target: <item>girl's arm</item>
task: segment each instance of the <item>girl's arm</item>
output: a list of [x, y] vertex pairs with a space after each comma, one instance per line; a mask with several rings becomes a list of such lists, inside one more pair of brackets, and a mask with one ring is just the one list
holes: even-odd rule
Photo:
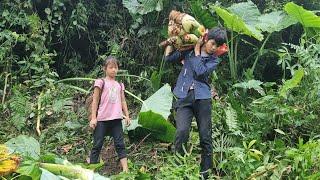
[[130, 125], [131, 122], [129, 121], [131, 121], [129, 115], [129, 113], [126, 101], [125, 94], [124, 95], [124, 90], [122, 90], [121, 95], [121, 101], [122, 107], [124, 114], [126, 122], [126, 125]]
[[[91, 110], [92, 114], [91, 112], [90, 127], [91, 125], [91, 121], [96, 122], [97, 120], [97, 116], [96, 118], [98, 106], [100, 96], [101, 90], [99, 87], [94, 87], [93, 97]], [[93, 126], [92, 128], [94, 128]]]

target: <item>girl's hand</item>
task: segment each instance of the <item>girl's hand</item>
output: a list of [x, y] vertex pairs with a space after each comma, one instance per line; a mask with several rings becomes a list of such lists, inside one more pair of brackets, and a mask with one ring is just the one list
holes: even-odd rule
[[125, 117], [125, 122], [126, 126], [129, 126], [131, 124], [131, 120], [130, 117]]
[[97, 124], [97, 119], [92, 119], [89, 124], [89, 125], [92, 129], [96, 129], [95, 128]]
[[211, 94], [212, 98], [216, 99], [214, 100], [219, 100], [220, 98], [218, 95], [217, 91], [215, 90], [217, 89], [212, 88], [211, 90]]

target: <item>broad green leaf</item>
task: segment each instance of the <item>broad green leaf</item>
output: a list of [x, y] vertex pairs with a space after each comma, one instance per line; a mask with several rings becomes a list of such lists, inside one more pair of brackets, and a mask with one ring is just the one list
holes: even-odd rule
[[237, 3], [228, 8], [228, 10], [242, 19], [245, 23], [250, 31], [256, 36], [253, 36], [259, 40], [263, 40], [263, 36], [259, 30], [255, 28], [256, 24], [260, 21], [258, 19], [261, 15], [258, 8], [257, 7], [252, 1], [248, 1], [248, 2]]
[[[170, 110], [172, 105], [173, 96], [170, 85], [166, 84], [164, 86], [160, 88], [160, 89], [147, 99], [144, 101], [143, 102], [142, 107], [140, 111], [140, 113], [152, 110], [155, 113], [159, 114], [165, 119], [167, 119], [170, 114]], [[141, 126], [140, 121], [136, 120], [132, 120], [131, 124], [129, 127], [125, 127], [124, 123], [123, 125], [124, 129], [129, 131], [132, 130], [136, 129], [136, 128]]]
[[173, 95], [171, 91], [171, 88], [169, 84], [166, 84], [162, 87], [155, 93], [147, 99], [145, 100], [143, 104], [140, 112], [145, 112], [150, 110], [163, 116], [165, 120], [166, 119], [167, 119], [170, 114], [170, 110], [172, 105]]
[[262, 31], [271, 33], [273, 32], [280, 31], [296, 23], [297, 23], [297, 21], [283, 12], [284, 11], [276, 11], [270, 13], [261, 15], [259, 18], [259, 23], [255, 26], [258, 28]]
[[122, 3], [129, 11], [132, 14], [139, 14], [143, 15], [153, 11], [158, 11], [158, 12], [162, 10], [163, 8], [163, 0], [123, 0]]
[[228, 8], [227, 9], [231, 12], [239, 17], [244, 20], [245, 23], [251, 25], [257, 24], [259, 21], [258, 19], [261, 14], [259, 11], [259, 10], [255, 4], [251, 1], [247, 1], [249, 2], [236, 3], [231, 6]]
[[28, 176], [31, 177], [32, 180], [36, 180], [40, 179], [41, 173], [41, 171], [39, 167], [37, 162], [32, 161], [28, 160], [24, 160], [17, 170], [16, 172], [22, 175]]
[[36, 160], [39, 159], [40, 151], [40, 145], [38, 141], [32, 137], [30, 137], [25, 135], [21, 135], [19, 136], [11, 139], [5, 143], [6, 145], [9, 149], [11, 153], [17, 153], [25, 157], [30, 157]]
[[246, 89], [255, 89], [260, 94], [263, 96], [265, 95], [265, 93], [262, 87], [261, 86], [262, 82], [258, 80], [250, 80], [246, 82], [237, 83], [232, 86], [235, 87]]
[[318, 16], [314, 13], [310, 11], [304, 9], [303, 7], [296, 4], [292, 2], [290, 2], [286, 4], [284, 8], [287, 13], [292, 17], [299, 21], [304, 27], [311, 27], [320, 28], [320, 17]]
[[210, 28], [209, 29], [214, 27], [217, 26], [217, 19], [216, 19], [210, 14], [209, 10], [205, 9], [202, 8], [202, 1], [196, 0], [194, 0], [189, 3], [191, 3], [191, 7], [192, 13], [195, 18], [199, 23], [203, 24], [206, 28]]
[[304, 70], [305, 69], [301, 68], [296, 71], [295, 72], [292, 78], [292, 79], [285, 81], [283, 86], [281, 88], [279, 92], [281, 97], [287, 98], [287, 92], [291, 89], [297, 87], [298, 85], [301, 81], [304, 75]]
[[151, 136], [159, 140], [166, 142], [173, 142], [175, 134], [175, 129], [173, 125], [170, 122], [163, 118], [163, 116], [152, 111], [149, 111], [145, 112], [141, 112], [139, 115], [139, 124], [143, 125], [142, 126], [141, 128], [145, 131], [147, 131], [144, 133], [151, 133]]
[[[240, 17], [239, 16], [224, 9], [217, 6], [215, 6], [213, 7], [215, 11], [224, 21], [225, 26], [233, 31], [253, 37], [260, 41], [263, 40], [263, 36], [260, 31], [255, 28], [255, 25], [246, 24], [244, 20]], [[250, 14], [249, 14], [246, 16], [250, 16]]]

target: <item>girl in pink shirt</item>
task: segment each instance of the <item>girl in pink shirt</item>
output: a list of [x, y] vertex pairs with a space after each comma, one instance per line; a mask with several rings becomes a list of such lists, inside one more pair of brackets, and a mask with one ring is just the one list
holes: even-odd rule
[[90, 122], [90, 127], [94, 129], [94, 138], [93, 147], [91, 151], [90, 158], [90, 163], [99, 163], [99, 155], [106, 135], [110, 135], [113, 137], [116, 151], [120, 160], [123, 171], [128, 172], [128, 168], [123, 134], [122, 121], [122, 117], [124, 117], [125, 123], [126, 125], [130, 125], [131, 121], [129, 115], [124, 93], [124, 87], [123, 83], [118, 83], [115, 79], [118, 69], [118, 64], [116, 58], [111, 56], [106, 59], [104, 66], [104, 70], [106, 75], [104, 79], [97, 79], [94, 84], [94, 89], [92, 105], [92, 114]]

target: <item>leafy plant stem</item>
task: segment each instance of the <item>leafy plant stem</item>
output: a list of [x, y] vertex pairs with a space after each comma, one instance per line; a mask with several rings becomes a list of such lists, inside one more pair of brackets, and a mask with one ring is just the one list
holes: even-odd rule
[[233, 62], [234, 67], [235, 79], [237, 78], [237, 58], [238, 54], [237, 53], [239, 39], [236, 35], [234, 38], [235, 38], [235, 42], [234, 53], [233, 51], [234, 55], [234, 64]]
[[263, 51], [266, 44], [266, 43], [270, 37], [271, 36], [271, 32], [270, 34], [267, 35], [269, 36], [267, 36], [259, 50], [253, 65], [251, 69], [252, 74], [253, 73], [255, 68], [260, 56], [262, 55], [262, 51]]
[[229, 42], [230, 51], [228, 51], [229, 63], [230, 71], [232, 79], [235, 79], [235, 76], [233, 70], [234, 70], [233, 67], [233, 56], [234, 58], [233, 51], [233, 32], [231, 29], [231, 36], [230, 43], [227, 36], [227, 42]]
[[146, 107], [146, 106], [143, 100], [135, 95], [129, 91], [125, 90], [125, 92], [138, 100], [142, 103], [142, 105]]

